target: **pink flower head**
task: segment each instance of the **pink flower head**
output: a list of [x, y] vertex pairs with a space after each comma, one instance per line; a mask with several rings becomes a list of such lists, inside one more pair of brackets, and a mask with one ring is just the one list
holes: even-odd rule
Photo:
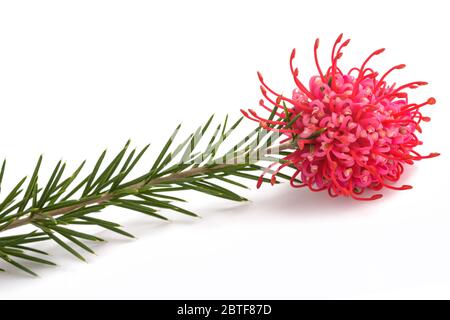
[[[368, 189], [378, 191], [384, 187], [397, 190], [411, 189], [409, 185], [393, 186], [403, 173], [405, 164], [411, 165], [418, 160], [435, 157], [440, 154], [420, 155], [414, 148], [422, 144], [415, 132], [421, 132], [420, 122], [427, 122], [431, 119], [422, 115], [421, 107], [435, 104], [435, 98], [430, 98], [422, 103], [411, 103], [405, 90], [414, 89], [427, 84], [421, 81], [413, 82], [403, 85], [389, 84], [384, 80], [395, 70], [403, 69], [405, 65], [401, 64], [393, 67], [381, 76], [367, 65], [373, 57], [382, 53], [384, 49], [375, 50], [359, 67], [352, 68], [346, 73], [338, 67], [338, 61], [343, 55], [342, 50], [350, 43], [349, 39], [342, 43], [342, 33], [334, 44], [331, 55], [331, 65], [324, 73], [319, 64], [317, 52], [319, 40], [315, 41], [314, 54], [318, 75], [311, 77], [308, 88], [298, 78], [299, 70], [293, 66], [295, 48], [291, 54], [290, 67], [296, 87], [293, 91], [291, 99], [276, 92], [267, 86], [261, 74], [258, 72], [262, 93], [265, 99], [260, 101], [260, 105], [268, 111], [275, 111], [275, 115], [279, 117], [277, 121], [262, 118], [254, 110], [242, 111], [245, 116], [260, 123], [264, 129], [279, 132], [288, 137], [283, 141], [295, 141], [295, 151], [285, 157], [273, 174], [271, 181], [275, 181], [275, 175], [283, 168], [287, 166], [297, 169], [290, 182], [294, 188], [307, 187], [313, 191], [327, 190], [332, 198], [341, 195], [360, 200], [374, 200], [382, 197], [381, 193], [362, 198], [361, 194]], [[297, 177], [303, 182], [298, 183]], [[272, 107], [267, 106], [266, 100]]]

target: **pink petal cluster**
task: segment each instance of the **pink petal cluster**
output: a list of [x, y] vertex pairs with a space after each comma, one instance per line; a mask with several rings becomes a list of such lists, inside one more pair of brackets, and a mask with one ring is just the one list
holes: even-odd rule
[[[345, 74], [338, 66], [338, 62], [342, 55], [342, 49], [348, 45], [350, 40], [343, 41], [340, 34], [333, 47], [330, 66], [324, 73], [319, 65], [317, 52], [319, 41], [315, 42], [314, 53], [318, 75], [311, 77], [308, 88], [298, 78], [299, 70], [293, 66], [295, 48], [291, 53], [290, 66], [296, 87], [293, 91], [291, 98], [285, 97], [269, 88], [260, 73], [261, 90], [265, 100], [260, 101], [261, 106], [271, 112], [275, 110], [278, 120], [263, 119], [254, 110], [242, 111], [245, 116], [258, 122], [267, 130], [280, 132], [288, 137], [284, 141], [294, 140], [297, 148], [289, 154], [273, 173], [272, 179], [285, 166], [295, 167], [296, 171], [291, 180], [291, 185], [296, 188], [307, 187], [313, 191], [327, 190], [331, 197], [348, 196], [360, 200], [372, 200], [380, 198], [381, 193], [366, 197], [360, 195], [367, 190], [379, 190], [384, 187], [397, 190], [411, 189], [410, 185], [394, 186], [403, 172], [405, 164], [412, 165], [414, 161], [437, 156], [438, 154], [421, 155], [413, 149], [422, 144], [415, 133], [421, 132], [420, 123], [431, 119], [422, 115], [420, 110], [423, 106], [435, 104], [435, 98], [430, 98], [424, 103], [411, 103], [405, 90], [414, 89], [427, 83], [419, 81], [402, 85], [388, 84], [385, 80], [392, 71], [405, 68], [404, 64], [396, 65], [381, 76], [372, 69], [367, 67], [369, 60], [384, 51], [384, 49], [375, 50], [358, 68], [353, 68]], [[298, 183], [299, 177], [302, 182]], [[267, 106], [266, 101], [271, 105]]]

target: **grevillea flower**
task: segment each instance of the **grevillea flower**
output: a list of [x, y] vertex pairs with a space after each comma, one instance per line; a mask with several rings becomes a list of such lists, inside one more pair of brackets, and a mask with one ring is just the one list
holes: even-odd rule
[[295, 141], [295, 150], [284, 158], [281, 164], [275, 163], [270, 167], [279, 166], [273, 172], [272, 181], [280, 170], [287, 166], [297, 169], [290, 182], [294, 188], [307, 187], [313, 191], [327, 190], [331, 197], [348, 196], [360, 200], [374, 200], [380, 198], [381, 193], [366, 197], [360, 195], [367, 190], [379, 190], [384, 187], [396, 190], [411, 189], [410, 185], [394, 186], [404, 171], [404, 165], [411, 165], [416, 161], [437, 156], [438, 154], [421, 155], [413, 149], [422, 144], [415, 133], [421, 133], [421, 122], [427, 122], [431, 119], [422, 115], [421, 107], [435, 104], [435, 98], [430, 98], [422, 103], [413, 103], [409, 101], [407, 90], [426, 85], [426, 82], [418, 81], [402, 85], [388, 84], [385, 79], [394, 71], [405, 68], [404, 64], [396, 65], [382, 75], [368, 67], [369, 60], [382, 53], [384, 49], [375, 50], [359, 67], [355, 67], [346, 72], [339, 68], [338, 63], [343, 54], [342, 50], [350, 43], [349, 39], [342, 42], [342, 33], [336, 40], [331, 53], [331, 66], [324, 72], [318, 61], [319, 38], [315, 41], [314, 56], [318, 74], [310, 78], [309, 86], [304, 85], [298, 78], [299, 72], [292, 64], [296, 53], [293, 49], [290, 59], [290, 68], [296, 86], [290, 98], [282, 95], [269, 88], [258, 71], [258, 76], [261, 83], [261, 90], [265, 100], [260, 100], [260, 106], [269, 111], [274, 111], [279, 120], [265, 119], [252, 110], [242, 111], [246, 117], [259, 122], [264, 129], [279, 132], [286, 136], [285, 141]]

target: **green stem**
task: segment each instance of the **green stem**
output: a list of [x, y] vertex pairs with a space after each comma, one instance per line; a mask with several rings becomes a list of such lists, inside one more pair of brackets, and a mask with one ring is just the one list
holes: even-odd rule
[[[207, 174], [221, 169], [238, 165], [247, 164], [245, 156], [241, 155], [233, 159], [233, 164], [220, 164], [212, 166], [195, 167], [185, 171], [181, 172], [172, 173], [162, 177], [158, 177], [148, 181], [143, 181], [112, 192], [106, 192], [98, 195], [97, 197], [86, 200], [80, 200], [80, 202], [69, 206], [48, 211], [45, 211], [45, 217], [56, 217], [73, 212], [89, 205], [94, 205], [107, 204], [113, 200], [129, 195], [139, 193], [140, 190], [154, 185], [175, 183], [181, 179]], [[41, 210], [35, 212], [27, 217], [21, 218], [13, 222], [2, 231], [4, 231], [20, 227], [31, 223], [36, 219], [42, 216], [44, 212]], [[267, 155], [271, 154], [275, 151], [279, 151], [294, 148], [292, 141], [278, 146], [267, 148], [261, 152]]]

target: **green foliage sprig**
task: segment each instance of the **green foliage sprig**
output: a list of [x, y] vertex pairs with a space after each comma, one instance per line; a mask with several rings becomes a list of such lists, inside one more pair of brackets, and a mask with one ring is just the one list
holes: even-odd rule
[[[197, 152], [199, 142], [205, 140], [213, 119], [212, 117], [176, 147], [173, 146], [180, 129], [179, 125], [160, 152], [150, 168], [145, 174], [133, 179], [129, 178], [144, 154], [148, 150], [149, 144], [140, 150], [129, 150], [130, 141], [106, 164], [106, 150], [101, 153], [92, 170], [82, 178], [82, 172], [85, 162], [81, 163], [75, 171], [66, 176], [66, 163], [58, 162], [47, 181], [43, 183], [38, 179], [42, 161], [42, 155], [38, 160], [30, 179], [22, 178], [11, 191], [5, 195], [0, 203], [0, 233], [26, 225], [34, 226], [34, 230], [30, 232], [0, 237], [0, 259], [32, 275], [36, 275], [29, 265], [33, 263], [55, 265], [52, 261], [42, 258], [49, 254], [36, 248], [33, 244], [45, 241], [53, 241], [78, 259], [85, 260], [80, 250], [90, 253], [94, 253], [88, 242], [105, 241], [92, 234], [76, 230], [72, 227], [81, 225], [96, 226], [129, 237], [134, 237], [117, 223], [92, 216], [110, 205], [139, 212], [158, 219], [167, 219], [160, 210], [170, 210], [193, 217], [198, 215], [178, 205], [186, 200], [170, 194], [175, 191], [191, 190], [217, 197], [239, 202], [247, 200], [228, 188], [234, 186], [246, 188], [242, 183], [235, 181], [235, 177], [251, 180], [258, 180], [259, 176], [254, 173], [263, 169], [257, 162], [263, 160], [278, 160], [276, 153], [281, 154], [287, 149], [292, 149], [293, 143], [289, 142], [278, 146], [271, 146], [277, 139], [275, 133], [257, 128], [226, 152], [219, 155], [218, 151], [241, 122], [242, 117], [228, 128], [228, 117], [213, 130], [205, 147]], [[0, 170], [0, 186], [5, 172], [6, 160]], [[279, 172], [278, 176], [290, 179]], [[276, 115], [273, 110], [271, 120]]]

